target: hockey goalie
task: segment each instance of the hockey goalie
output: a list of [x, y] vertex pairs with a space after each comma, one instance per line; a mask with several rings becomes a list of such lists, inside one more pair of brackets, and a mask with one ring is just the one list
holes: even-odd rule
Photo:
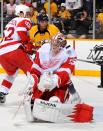
[[31, 87], [29, 92], [28, 90], [28, 95], [25, 99], [24, 103], [24, 107], [26, 115], [27, 120], [30, 121], [34, 121], [35, 119], [40, 120], [51, 122], [88, 122], [92, 121], [93, 117], [93, 107], [89, 105], [82, 103], [81, 104], [81, 99], [77, 91], [76, 91], [70, 78], [70, 76], [74, 70], [75, 62], [75, 61], [77, 57], [76, 52], [69, 46], [67, 46], [67, 42], [64, 37], [63, 34], [59, 33], [58, 34], [54, 36], [48, 44], [45, 44], [37, 51], [33, 66], [32, 65], [31, 73], [33, 77], [31, 79]]

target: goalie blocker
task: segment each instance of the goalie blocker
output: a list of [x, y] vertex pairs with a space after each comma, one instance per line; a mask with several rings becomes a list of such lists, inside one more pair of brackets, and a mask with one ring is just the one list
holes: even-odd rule
[[[32, 112], [30, 112], [30, 114], [26, 113], [26, 115], [28, 114], [27, 119], [31, 117], [28, 115], [32, 115], [34, 119], [35, 118], [36, 118], [40, 120], [52, 122], [58, 123], [73, 122], [78, 122], [82, 123], [87, 122], [91, 122], [93, 119], [93, 107], [84, 103], [80, 104], [65, 104], [54, 102], [47, 101], [39, 99], [35, 99], [35, 100]], [[26, 105], [25, 108], [28, 108]], [[30, 120], [31, 122], [31, 119]]]

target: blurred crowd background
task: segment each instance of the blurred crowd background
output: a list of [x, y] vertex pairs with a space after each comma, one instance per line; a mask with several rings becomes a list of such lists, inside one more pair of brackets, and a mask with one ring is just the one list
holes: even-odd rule
[[[69, 36], [69, 38], [82, 38], [80, 39], [87, 38], [93, 38], [93, 32], [95, 32], [95, 38], [99, 38], [102, 39], [103, 37], [103, 2], [102, 0], [50, 0], [50, 14], [48, 14], [48, 4], [49, 6], [48, 0], [3, 0], [3, 29], [7, 23], [13, 18], [15, 17], [15, 9], [16, 5], [23, 4], [24, 4], [30, 7], [31, 13], [31, 18], [33, 25], [36, 25], [37, 23], [37, 17], [40, 13], [44, 13], [48, 15], [50, 19], [50, 21], [49, 22], [55, 25], [59, 28], [62, 33]], [[93, 28], [93, 23], [95, 23], [95, 28]], [[94, 4], [93, 2], [95, 1], [95, 7], [92, 5]], [[0, 11], [0, 16], [1, 14], [1, 9]], [[93, 15], [95, 12], [95, 18], [94, 15]], [[1, 27], [0, 25], [0, 29], [1, 31]], [[1, 25], [1, 20], [0, 23]], [[0, 3], [1, 5], [1, 1]]]

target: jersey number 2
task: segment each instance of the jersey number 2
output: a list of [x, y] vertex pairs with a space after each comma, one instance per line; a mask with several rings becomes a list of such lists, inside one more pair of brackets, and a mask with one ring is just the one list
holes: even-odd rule
[[6, 40], [10, 40], [12, 36], [14, 33], [14, 28], [12, 27], [10, 27], [6, 29], [8, 33], [8, 35], [3, 37], [7, 38], [6, 39]]

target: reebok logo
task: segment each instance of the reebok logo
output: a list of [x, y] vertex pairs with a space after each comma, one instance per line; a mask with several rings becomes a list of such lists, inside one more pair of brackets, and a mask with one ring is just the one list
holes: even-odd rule
[[56, 107], [56, 104], [47, 102], [41, 101], [39, 102], [43, 105], [45, 105], [49, 107]]

